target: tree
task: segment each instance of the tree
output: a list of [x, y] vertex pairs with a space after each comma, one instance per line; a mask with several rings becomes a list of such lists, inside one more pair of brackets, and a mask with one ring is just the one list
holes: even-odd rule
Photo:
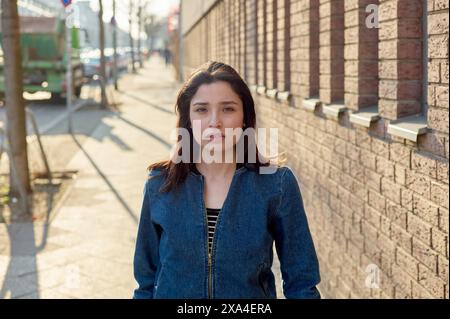
[[142, 22], [144, 6], [141, 0], [139, 2], [137, 17], [138, 23], [138, 32], [137, 47], [137, 51], [139, 66], [141, 68], [143, 67], [143, 63], [141, 49], [141, 38], [142, 26]]
[[107, 80], [106, 69], [106, 63], [104, 51], [105, 43], [104, 27], [103, 18], [103, 1], [99, 0], [99, 34], [100, 40], [99, 38], [100, 54], [100, 75], [101, 97], [101, 107], [106, 108], [108, 104], [106, 92], [106, 84]]
[[[5, 87], [5, 98], [8, 142], [11, 156], [10, 161], [10, 196], [17, 196], [22, 189], [28, 194], [32, 193], [30, 182], [28, 160], [26, 134], [26, 120], [25, 105], [23, 97], [23, 79], [22, 62], [20, 42], [20, 24], [17, 5], [17, 0], [0, 1], [2, 10], [1, 17], [4, 59], [4, 67]], [[13, 176], [15, 170], [17, 175], [15, 180]], [[22, 198], [22, 200], [28, 201], [28, 198]]]
[[116, 0], [113, 0], [113, 15], [112, 19], [113, 35], [113, 74], [114, 86], [115, 90], [118, 90], [118, 68], [117, 63], [118, 65], [117, 42], [117, 32], [116, 11]]
[[135, 64], [136, 63], [135, 59], [134, 44], [132, 28], [133, 28], [133, 0], [130, 0], [129, 3], [129, 35], [131, 55], [132, 72], [135, 73], [136, 73], [136, 69]]

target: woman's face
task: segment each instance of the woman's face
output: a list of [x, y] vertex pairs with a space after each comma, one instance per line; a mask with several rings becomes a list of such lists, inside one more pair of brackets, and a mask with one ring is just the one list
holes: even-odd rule
[[[226, 128], [236, 129], [237, 128], [243, 128], [244, 124], [244, 115], [243, 104], [239, 96], [233, 90], [229, 83], [223, 81], [220, 81], [209, 84], [204, 84], [200, 86], [191, 101], [190, 108], [190, 117], [191, 125], [194, 131], [194, 137], [198, 144], [200, 144], [202, 149], [206, 146], [211, 146], [217, 143], [222, 143], [222, 150], [227, 149], [235, 145], [240, 135], [232, 139], [232, 144], [230, 144], [230, 137], [225, 140]], [[201, 136], [195, 135], [196, 123], [200, 126]], [[203, 140], [199, 141], [200, 137]]]

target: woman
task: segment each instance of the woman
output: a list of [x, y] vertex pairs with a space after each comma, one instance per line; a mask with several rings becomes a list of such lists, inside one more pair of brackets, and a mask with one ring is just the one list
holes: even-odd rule
[[[308, 225], [297, 180], [290, 168], [272, 164], [260, 155], [252, 137], [244, 138], [239, 132], [255, 129], [256, 119], [253, 99], [247, 85], [233, 68], [223, 63], [209, 62], [193, 73], [179, 92], [176, 105], [178, 119], [177, 128], [188, 132], [188, 141], [178, 138], [175, 156], [183, 156], [183, 160], [173, 158], [151, 165], [145, 187], [134, 260], [134, 272], [138, 287], [134, 293], [134, 298], [168, 298], [172, 299], [207, 298], [276, 298], [275, 280], [271, 269], [273, 258], [273, 241], [279, 258], [283, 280], [283, 292], [286, 298], [321, 298], [316, 286], [320, 280], [318, 261]], [[207, 155], [212, 151], [218, 161], [211, 161]]]

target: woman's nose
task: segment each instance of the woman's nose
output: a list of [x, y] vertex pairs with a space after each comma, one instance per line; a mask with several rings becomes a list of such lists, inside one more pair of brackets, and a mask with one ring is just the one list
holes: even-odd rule
[[212, 114], [209, 122], [209, 126], [212, 127], [220, 126], [221, 124], [221, 120], [219, 114], [215, 113], [217, 112], [212, 112]]

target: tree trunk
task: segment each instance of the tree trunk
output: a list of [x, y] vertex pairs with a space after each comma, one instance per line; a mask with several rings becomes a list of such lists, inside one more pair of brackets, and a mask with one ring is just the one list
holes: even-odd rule
[[134, 48], [134, 43], [132, 33], [132, 24], [133, 18], [132, 20], [133, 14], [133, 0], [130, 0], [129, 3], [129, 26], [130, 44], [131, 56], [132, 72], [135, 73], [136, 73]]
[[[7, 131], [11, 157], [10, 160], [10, 192], [11, 196], [18, 196], [21, 188], [28, 194], [31, 193], [27, 150], [26, 131], [26, 121], [25, 104], [23, 98], [23, 85], [22, 62], [20, 43], [20, 28], [17, 4], [17, 0], [1, 1], [1, 5], [2, 11], [1, 16], [4, 59], [5, 95]], [[13, 165], [17, 174], [16, 180], [13, 176]]]
[[141, 69], [143, 66], [143, 64], [141, 52], [141, 34], [142, 16], [142, 5], [141, 1], [139, 1], [138, 16], [138, 37], [137, 42], [138, 40], [137, 47], [137, 54], [138, 58], [139, 66]]
[[117, 44], [117, 31], [116, 10], [116, 0], [113, 0], [113, 16], [112, 20], [114, 24], [113, 27], [113, 43], [114, 59], [113, 68], [114, 86], [115, 90], [118, 90], [118, 65]]
[[100, 33], [99, 37], [100, 37], [99, 41], [100, 51], [100, 75], [101, 97], [101, 106], [105, 109], [108, 105], [106, 90], [107, 77], [106, 70], [106, 62], [104, 53], [105, 41], [104, 29], [103, 16], [103, 4], [102, 0], [99, 0], [99, 29]]

